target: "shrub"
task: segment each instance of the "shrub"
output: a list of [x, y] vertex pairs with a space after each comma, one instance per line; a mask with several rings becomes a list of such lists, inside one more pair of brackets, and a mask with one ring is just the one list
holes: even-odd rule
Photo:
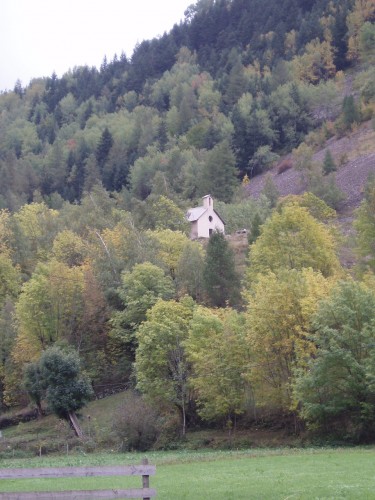
[[323, 127], [320, 128], [309, 132], [305, 138], [305, 143], [309, 146], [314, 147], [312, 148], [319, 147], [323, 147], [327, 138], [326, 135], [326, 129]]
[[341, 166], [345, 165], [348, 161], [349, 160], [348, 157], [347, 153], [342, 153], [339, 158], [338, 162], [339, 166]]
[[369, 106], [365, 106], [367, 107], [362, 108], [361, 113], [362, 117], [362, 121], [367, 121], [371, 119], [373, 117], [374, 113], [373, 109]]
[[123, 403], [116, 418], [113, 426], [113, 430], [117, 436], [121, 441], [121, 451], [147, 451], [154, 445], [159, 435], [159, 416], [157, 411], [140, 396], [130, 391], [125, 394]]
[[323, 171], [324, 175], [327, 175], [333, 172], [337, 169], [332, 155], [329, 149], [327, 149], [325, 155], [323, 163]]
[[271, 151], [270, 145], [265, 145], [258, 148], [249, 162], [249, 167], [252, 175], [262, 172], [272, 167], [273, 164], [279, 159], [279, 155]]
[[336, 210], [340, 208], [342, 203], [345, 199], [345, 195], [339, 188], [336, 183], [335, 177], [333, 173], [324, 176], [316, 175], [310, 180], [310, 184], [309, 188], [312, 193], [316, 196], [322, 200], [330, 207]]
[[291, 159], [289, 158], [285, 159], [278, 165], [277, 173], [280, 174], [292, 168], [293, 167], [293, 163]]
[[171, 411], [173, 412], [165, 413], [160, 417], [158, 422], [159, 426], [159, 433], [158, 438], [154, 446], [154, 449], [161, 450], [168, 450], [175, 449], [179, 448], [181, 440], [181, 426], [180, 417], [176, 411]]

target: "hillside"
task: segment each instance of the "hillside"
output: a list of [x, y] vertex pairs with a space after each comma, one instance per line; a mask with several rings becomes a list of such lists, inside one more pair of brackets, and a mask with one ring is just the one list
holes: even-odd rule
[[[191, 429], [209, 426], [229, 429], [276, 422], [297, 434], [308, 427], [322, 436], [338, 431], [337, 438], [358, 442], [375, 441], [375, 365], [373, 361], [375, 298], [375, 181], [368, 176], [375, 171], [375, 0], [200, 0], [186, 11], [186, 20], [158, 39], [141, 42], [130, 61], [125, 56], [104, 62], [100, 68], [78, 67], [59, 78], [55, 75], [35, 79], [24, 89], [19, 81], [13, 91], [0, 94], [0, 411], [5, 414], [15, 408], [25, 408], [32, 401], [41, 415], [45, 404], [62, 419], [112, 388], [133, 387], [124, 433], [142, 423], [151, 436], [146, 446], [152, 446], [160, 432], [167, 432], [166, 447]], [[206, 212], [207, 241], [191, 240], [186, 210], [199, 205], [204, 196], [218, 213]], [[226, 222], [226, 237], [214, 227], [216, 215]]]
[[[323, 147], [314, 153], [313, 161], [322, 165], [327, 148], [331, 151], [336, 164], [339, 165], [335, 174], [337, 186], [346, 196], [338, 208], [339, 218], [343, 216], [352, 216], [354, 211], [363, 199], [364, 189], [370, 174], [375, 172], [375, 132], [371, 122], [366, 122], [349, 135], [341, 138], [333, 137], [327, 141]], [[249, 195], [258, 198], [264, 188], [266, 178], [270, 175], [280, 195], [299, 194], [303, 193], [305, 189], [300, 173], [294, 169], [289, 169], [280, 174], [278, 172], [278, 163], [272, 169], [252, 179], [247, 189]], [[344, 157], [344, 161], [339, 160]]]

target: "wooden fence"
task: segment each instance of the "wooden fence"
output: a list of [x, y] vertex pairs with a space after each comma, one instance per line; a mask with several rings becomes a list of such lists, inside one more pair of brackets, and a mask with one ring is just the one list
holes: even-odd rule
[[0, 500], [86, 500], [107, 499], [134, 498], [142, 498], [146, 500], [156, 496], [156, 491], [149, 487], [149, 476], [154, 475], [156, 471], [156, 467], [148, 464], [147, 458], [142, 461], [142, 465], [120, 466], [86, 467], [69, 467], [55, 468], [51, 467], [39, 468], [0, 469], [0, 479], [50, 478], [67, 478], [84, 477], [107, 476], [142, 476], [142, 488], [95, 490], [83, 490], [52, 492], [0, 492]]

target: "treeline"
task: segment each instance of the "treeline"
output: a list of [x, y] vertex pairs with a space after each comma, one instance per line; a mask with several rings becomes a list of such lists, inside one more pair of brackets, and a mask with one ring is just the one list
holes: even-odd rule
[[[372, 346], [374, 331], [374, 182], [370, 182], [356, 217], [358, 263], [352, 278], [341, 268], [332, 220], [340, 196], [334, 185], [335, 161], [327, 154], [322, 166], [312, 162], [314, 147], [324, 144], [329, 136], [349, 133], [358, 122], [371, 117], [374, 99], [374, 4], [371, 0], [348, 2], [198, 2], [187, 14], [186, 21], [161, 38], [140, 44], [130, 61], [124, 56], [103, 62], [101, 69], [78, 67], [60, 78], [35, 79], [26, 89], [18, 82], [13, 92], [0, 94], [0, 369], [2, 409], [29, 402], [21, 384], [27, 366], [40, 367], [40, 358], [53, 347], [76, 351], [95, 391], [107, 384], [134, 385], [164, 414], [176, 414], [183, 429], [202, 419], [231, 426], [240, 415], [291, 415], [321, 432], [342, 429], [341, 437], [360, 440], [373, 439], [374, 405]], [[232, 250], [224, 236], [215, 233], [206, 246], [189, 240], [185, 211], [209, 192], [215, 199], [215, 206], [226, 222], [228, 234], [245, 227], [249, 232], [249, 259], [240, 277]], [[279, 201], [277, 190], [269, 179], [258, 201], [247, 196], [246, 187], [250, 177], [266, 170], [294, 147], [293, 164], [301, 173], [309, 195]], [[346, 64], [362, 65], [351, 83], [341, 71]], [[267, 27], [255, 21], [270, 13]]]
[[375, 428], [375, 391], [373, 384], [375, 326], [374, 181], [370, 181], [363, 202], [356, 215], [358, 261], [355, 278], [341, 267], [338, 257], [339, 248], [334, 227], [335, 212], [313, 194], [281, 199], [272, 211], [266, 198], [260, 201], [244, 200], [237, 205], [218, 204], [233, 226], [242, 224], [242, 217], [253, 214], [248, 261], [244, 273], [239, 277], [232, 248], [222, 233], [214, 233], [206, 245], [188, 240], [183, 212], [170, 200], [161, 196], [152, 207], [155, 227], [146, 230], [139, 227], [130, 213], [126, 211], [99, 186], [86, 195], [79, 206], [65, 202], [59, 210], [48, 208], [43, 201], [26, 205], [12, 214], [5, 210], [0, 212], [0, 261], [1, 403], [3, 409], [29, 402], [24, 388], [32, 397], [42, 393], [34, 388], [39, 379], [27, 379], [43, 354], [57, 348], [78, 353], [85, 375], [99, 395], [101, 386], [115, 384], [132, 385], [166, 415], [175, 415], [183, 431], [201, 420], [232, 426], [242, 416], [272, 415], [282, 419], [290, 415], [322, 434], [336, 433], [338, 438], [359, 441], [373, 440]]
[[128, 200], [143, 201], [151, 194], [165, 194], [177, 201], [195, 200], [208, 192], [222, 201], [230, 201], [240, 178], [253, 176], [271, 166], [280, 155], [298, 146], [306, 135], [317, 126], [324, 125], [327, 136], [335, 132], [335, 124], [347, 89], [341, 69], [347, 65], [362, 62], [364, 70], [356, 91], [357, 121], [369, 118], [369, 104], [374, 99], [372, 59], [373, 55], [374, 7], [372, 1], [340, 2], [291, 2], [226, 1], [200, 1], [188, 11], [185, 21], [160, 38], [140, 43], [129, 61], [124, 54], [108, 62], [105, 58], [100, 68], [76, 67], [61, 78], [34, 79], [26, 89], [18, 81], [13, 91], [0, 94], [0, 206], [15, 210], [41, 195], [50, 207], [57, 198], [79, 202], [84, 192], [100, 181], [109, 192], [121, 192]]

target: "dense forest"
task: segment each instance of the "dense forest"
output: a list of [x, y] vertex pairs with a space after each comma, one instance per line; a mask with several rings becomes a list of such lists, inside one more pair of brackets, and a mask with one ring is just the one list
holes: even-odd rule
[[[177, 415], [181, 429], [207, 423], [232, 425], [242, 417], [276, 416], [322, 434], [340, 431], [340, 438], [362, 441], [375, 439], [375, 277], [375, 179], [369, 179], [354, 218], [356, 264], [350, 271], [341, 264], [338, 251], [343, 242], [334, 220], [342, 198], [334, 180], [338, 166], [328, 151], [323, 163], [313, 163], [313, 152], [329, 138], [349, 135], [364, 122], [371, 121], [375, 107], [375, 0], [201, 0], [187, 9], [184, 21], [160, 37], [139, 43], [130, 60], [123, 55], [104, 60], [100, 68], [78, 67], [61, 76], [34, 78], [26, 88], [18, 80], [13, 91], [0, 93], [0, 402], [2, 411], [33, 401], [39, 408], [45, 399], [53, 410], [52, 386], [43, 379], [43, 367], [57, 349], [67, 356], [77, 356], [96, 396], [129, 386], [165, 415]], [[215, 198], [215, 207], [226, 222], [226, 233], [246, 228], [248, 251], [245, 268], [237, 266], [233, 241], [216, 232], [207, 242], [190, 241], [185, 212], [209, 192]], [[272, 168], [298, 170], [305, 187], [305, 195], [280, 198], [270, 178], [259, 198], [249, 197], [248, 184]], [[80, 389], [89, 398], [92, 392], [77, 383], [77, 400]]]

